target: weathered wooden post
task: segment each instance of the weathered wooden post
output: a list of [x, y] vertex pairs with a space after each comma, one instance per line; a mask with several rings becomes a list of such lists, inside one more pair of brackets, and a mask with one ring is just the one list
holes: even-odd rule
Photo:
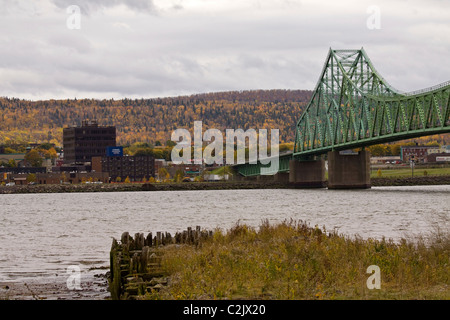
[[140, 250], [144, 247], [145, 243], [144, 237], [143, 233], [136, 233], [135, 236], [135, 245], [134, 249], [136, 250]]
[[161, 245], [162, 241], [161, 240], [161, 232], [157, 232], [157, 241], [156, 246], [157, 246]]
[[199, 245], [201, 241], [213, 235], [213, 231], [202, 231], [199, 225], [194, 230], [190, 227], [181, 232], [177, 232], [173, 238], [169, 232], [158, 232], [154, 238], [151, 232], [145, 238], [143, 233], [135, 233], [134, 238], [131, 237], [127, 231], [122, 234], [120, 244], [117, 240], [113, 239], [110, 253], [110, 290], [112, 299], [134, 299], [138, 296], [150, 292], [159, 291], [163, 285], [167, 285], [167, 279], [161, 278], [166, 275], [161, 266], [161, 251], [158, 247], [171, 244], [192, 244]]
[[110, 286], [111, 298], [116, 300], [120, 299], [121, 289], [122, 278], [121, 277], [121, 260], [120, 258], [121, 254], [120, 250], [120, 246], [114, 238], [113, 240], [110, 255]]
[[145, 243], [145, 245], [151, 247], [153, 244], [153, 240], [151, 231], [147, 236]]

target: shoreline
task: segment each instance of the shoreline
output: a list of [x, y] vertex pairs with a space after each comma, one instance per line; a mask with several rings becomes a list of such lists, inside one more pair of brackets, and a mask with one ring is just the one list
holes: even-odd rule
[[100, 272], [95, 272], [89, 271], [82, 274], [81, 281], [81, 290], [70, 290], [67, 286], [67, 275], [63, 274], [52, 276], [50, 275], [16, 279], [17, 280], [6, 280], [0, 281], [0, 300], [110, 300], [110, 293], [108, 287], [108, 271]]
[[[0, 186], [0, 194], [50, 193], [92, 192], [120, 192], [143, 191], [161, 191], [216, 190], [249, 189], [289, 189], [293, 187], [287, 182], [274, 181], [229, 181], [225, 182], [195, 182], [173, 183], [132, 183], [128, 184], [122, 183], [100, 184], [84, 184], [62, 185], [27, 185], [5, 186]], [[450, 175], [444, 175], [440, 176], [413, 177], [403, 178], [371, 178], [371, 187], [388, 186], [444, 185], [450, 185]]]

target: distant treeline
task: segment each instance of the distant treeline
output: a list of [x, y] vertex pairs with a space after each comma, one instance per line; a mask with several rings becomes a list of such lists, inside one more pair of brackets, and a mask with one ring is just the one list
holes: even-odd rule
[[305, 90], [253, 90], [209, 93], [175, 97], [146, 99], [124, 99], [116, 100], [76, 99], [32, 101], [15, 98], [0, 98], [0, 144], [16, 144], [49, 142], [62, 145], [62, 127], [80, 125], [83, 119], [97, 119], [100, 125], [115, 125], [117, 129], [117, 143], [125, 145], [140, 141], [155, 144], [169, 140], [173, 130], [180, 128], [192, 129], [194, 121], [202, 121], [204, 130], [214, 128], [224, 131], [228, 129], [280, 129], [280, 142], [293, 142], [295, 137], [294, 130], [296, 122], [310, 98], [312, 92]]
[[[32, 101], [15, 98], [0, 97], [0, 145], [25, 145], [31, 143], [52, 143], [58, 146], [62, 146], [62, 135], [63, 127], [79, 125], [86, 119], [97, 119], [100, 125], [114, 125], [117, 129], [117, 144], [127, 146], [137, 142], [157, 146], [164, 146], [171, 137], [171, 133], [178, 128], [193, 130], [194, 121], [202, 121], [202, 129], [216, 128], [223, 132], [227, 129], [280, 129], [280, 143], [292, 143], [295, 139], [295, 129], [296, 123], [310, 99], [312, 91], [304, 90], [250, 90], [208, 93], [174, 97], [143, 99], [76, 99]], [[444, 134], [410, 140], [419, 144], [436, 142], [440, 145], [450, 143], [450, 134]], [[398, 146], [391, 150], [381, 150], [374, 148], [375, 154], [398, 154]]]

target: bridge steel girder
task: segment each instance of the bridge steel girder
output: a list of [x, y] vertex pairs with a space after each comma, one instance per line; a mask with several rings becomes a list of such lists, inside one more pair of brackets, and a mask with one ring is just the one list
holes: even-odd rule
[[239, 164], [233, 166], [237, 173], [245, 177], [262, 175], [261, 172], [261, 168], [267, 168], [266, 172], [263, 173], [266, 175], [272, 175], [278, 173], [284, 173], [289, 172], [289, 162], [292, 158], [292, 153], [287, 153], [278, 157], [279, 162], [278, 163], [278, 168], [275, 168], [271, 171], [269, 171], [270, 164], [262, 164], [259, 160], [255, 163], [251, 163]]
[[309, 103], [297, 123], [295, 143], [293, 157], [299, 159], [309, 156], [319, 155], [333, 150], [337, 151], [423, 136], [450, 132], [450, 81], [431, 88], [409, 93], [402, 93], [391, 86], [376, 70], [362, 47], [362, 50], [334, 50], [330, 49], [319, 80]]

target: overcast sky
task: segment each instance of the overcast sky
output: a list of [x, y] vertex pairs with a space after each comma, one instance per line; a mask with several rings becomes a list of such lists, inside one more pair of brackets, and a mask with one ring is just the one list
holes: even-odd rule
[[[435, 85], [450, 80], [450, 0], [409, 1], [375, 0], [318, 1], [314, 0], [169, 0], [0, 0], [0, 96], [14, 97], [33, 100], [68, 98], [149, 98], [219, 91], [261, 89], [314, 89], [329, 48], [342, 49], [365, 49], [377, 69], [392, 86], [404, 91], [411, 91]], [[73, 4], [80, 8], [79, 21], [75, 11], [67, 10]]]

